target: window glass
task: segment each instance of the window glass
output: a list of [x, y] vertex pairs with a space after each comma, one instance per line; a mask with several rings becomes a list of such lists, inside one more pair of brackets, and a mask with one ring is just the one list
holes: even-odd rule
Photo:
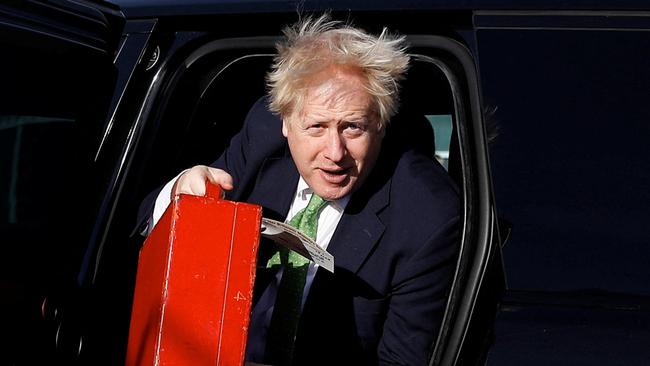
[[434, 157], [447, 169], [448, 169], [451, 135], [452, 137], [453, 122], [452, 115], [448, 114], [442, 115], [425, 115], [430, 124], [434, 132], [435, 142], [435, 148]]
[[486, 101], [498, 108], [495, 116], [499, 134], [491, 148], [492, 170], [499, 214], [513, 224], [511, 239], [504, 249], [504, 259], [510, 288], [520, 290], [564, 291], [599, 290], [622, 293], [650, 294], [647, 282], [650, 272], [647, 260], [650, 256], [648, 223], [650, 219], [650, 155], [647, 150], [650, 137], [650, 115], [648, 107], [650, 72], [647, 64], [650, 41], [645, 32], [579, 32], [561, 31], [515, 32], [494, 30], [482, 34], [481, 60]]
[[103, 111], [110, 97], [110, 84], [113, 77], [110, 60], [78, 50], [39, 50], [35, 44], [22, 46], [4, 43], [0, 40], [2, 55], [0, 62], [0, 173], [0, 232], [2, 251], [0, 258], [0, 279], [4, 292], [0, 310], [8, 319], [4, 331], [13, 336], [2, 359], [11, 364], [14, 356], [27, 363], [40, 364], [39, 355], [30, 353], [21, 347], [40, 349], [35, 335], [42, 334], [39, 311], [41, 304], [46, 297], [59, 296], [62, 289], [71, 287], [74, 283], [102, 194], [97, 182], [106, 179], [94, 170], [93, 160], [100, 129], [104, 121]]

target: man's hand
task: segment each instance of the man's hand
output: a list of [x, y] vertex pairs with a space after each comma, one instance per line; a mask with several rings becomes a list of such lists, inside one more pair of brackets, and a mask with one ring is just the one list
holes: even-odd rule
[[223, 170], [202, 165], [197, 165], [180, 175], [173, 187], [171, 193], [171, 199], [173, 200], [174, 196], [183, 193], [198, 196], [204, 196], [206, 193], [206, 182], [210, 182], [221, 187], [222, 189], [227, 190], [233, 189], [233, 180], [230, 174]]

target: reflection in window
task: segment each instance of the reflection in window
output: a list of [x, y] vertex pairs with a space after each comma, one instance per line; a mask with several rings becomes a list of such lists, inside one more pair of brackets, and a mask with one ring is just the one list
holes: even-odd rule
[[[50, 125], [62, 123], [73, 123], [74, 119], [34, 116], [5, 115], [0, 117], [0, 139], [1, 153], [0, 168], [2, 179], [0, 186], [3, 192], [7, 192], [5, 197], [1, 200], [7, 224], [16, 224], [19, 218], [18, 211], [18, 195], [22, 193], [27, 196], [30, 192], [19, 192], [18, 180], [22, 167], [27, 167], [36, 173], [28, 178], [38, 180], [44, 178], [37, 175], [38, 170], [34, 170], [34, 166], [40, 163], [34, 159], [34, 151], [48, 148], [48, 146], [39, 145], [33, 136], [25, 137], [24, 133], [27, 126], [42, 125]], [[38, 135], [49, 135], [48, 130], [36, 129]], [[52, 155], [55, 151], [42, 151], [43, 154]]]
[[442, 115], [427, 115], [425, 116], [431, 125], [434, 132], [435, 140], [435, 157], [447, 170], [448, 168], [449, 153], [450, 141], [453, 127], [452, 120], [452, 116], [448, 114]]

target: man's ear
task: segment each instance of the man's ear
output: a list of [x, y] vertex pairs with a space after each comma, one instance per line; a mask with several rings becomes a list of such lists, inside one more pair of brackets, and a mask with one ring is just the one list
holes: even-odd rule
[[282, 132], [285, 138], [288, 136], [288, 130], [289, 128], [287, 119], [285, 116], [282, 121]]
[[385, 137], [386, 133], [386, 127], [388, 127], [384, 124], [379, 130], [379, 135], [382, 140]]
[[387, 123], [380, 123], [379, 121], [379, 117], [377, 114], [375, 117], [374, 123], [376, 124], [377, 128], [377, 132], [380, 138], [382, 139], [385, 137], [387, 128]]

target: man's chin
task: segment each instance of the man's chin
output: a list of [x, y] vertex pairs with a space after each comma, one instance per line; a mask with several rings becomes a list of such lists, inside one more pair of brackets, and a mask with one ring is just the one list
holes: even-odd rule
[[315, 190], [316, 194], [317, 194], [324, 199], [330, 201], [339, 199], [344, 197], [349, 194], [351, 190], [349, 185], [335, 186], [329, 185], [322, 185]]

